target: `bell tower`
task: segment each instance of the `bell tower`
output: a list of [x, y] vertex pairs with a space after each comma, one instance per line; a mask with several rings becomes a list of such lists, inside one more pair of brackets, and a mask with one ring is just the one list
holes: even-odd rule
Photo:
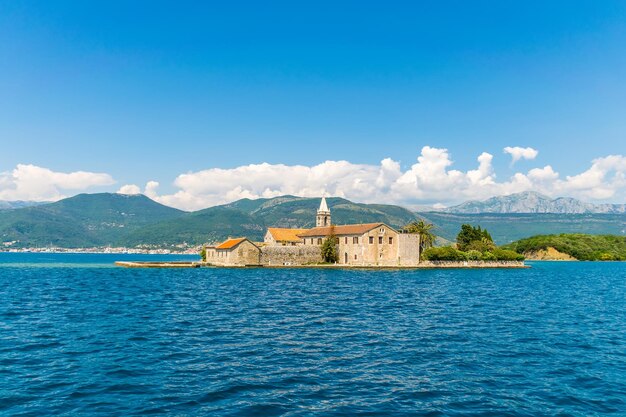
[[331, 214], [326, 202], [325, 197], [322, 198], [319, 209], [317, 210], [316, 221], [316, 227], [325, 227], [331, 225]]

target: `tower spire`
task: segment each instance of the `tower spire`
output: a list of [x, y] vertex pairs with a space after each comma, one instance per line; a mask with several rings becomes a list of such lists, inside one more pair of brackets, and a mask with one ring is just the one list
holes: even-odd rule
[[316, 222], [316, 227], [323, 227], [331, 225], [331, 214], [326, 201], [325, 197], [323, 195], [318, 211], [317, 209]]

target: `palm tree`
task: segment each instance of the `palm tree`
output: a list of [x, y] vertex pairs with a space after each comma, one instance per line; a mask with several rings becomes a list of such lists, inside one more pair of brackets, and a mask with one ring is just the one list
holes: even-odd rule
[[419, 221], [414, 221], [405, 226], [403, 230], [406, 234], [407, 233], [419, 234], [420, 238], [420, 253], [425, 249], [433, 246], [435, 241], [436, 237], [431, 230], [434, 226], [433, 224], [424, 222], [422, 218]]

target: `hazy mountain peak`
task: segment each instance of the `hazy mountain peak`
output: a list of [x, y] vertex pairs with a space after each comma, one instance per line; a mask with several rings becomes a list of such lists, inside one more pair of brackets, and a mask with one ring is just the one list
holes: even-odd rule
[[0, 201], [0, 210], [8, 210], [21, 208], [34, 206], [44, 204], [46, 204], [42, 202], [30, 201], [25, 201], [18, 200], [14, 201]]
[[597, 213], [609, 213], [613, 214], [626, 212], [626, 205], [622, 204], [598, 204], [588, 203], [569, 197], [561, 197], [554, 199], [540, 193], [533, 191], [524, 192], [503, 196], [493, 197], [483, 201], [470, 201], [443, 210], [444, 212], [453, 213], [546, 213], [574, 214]]

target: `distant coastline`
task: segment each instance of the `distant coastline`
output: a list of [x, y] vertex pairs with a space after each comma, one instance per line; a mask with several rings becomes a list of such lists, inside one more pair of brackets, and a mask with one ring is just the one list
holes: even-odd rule
[[69, 253], [82, 254], [80, 253], [91, 254], [136, 254], [159, 255], [166, 255], [170, 254], [175, 255], [198, 255], [200, 248], [191, 248], [178, 250], [166, 249], [155, 249], [126, 248], [120, 247], [110, 248], [106, 247], [102, 248], [68, 248], [50, 247], [48, 248], [40, 248], [0, 249], [0, 253]]

